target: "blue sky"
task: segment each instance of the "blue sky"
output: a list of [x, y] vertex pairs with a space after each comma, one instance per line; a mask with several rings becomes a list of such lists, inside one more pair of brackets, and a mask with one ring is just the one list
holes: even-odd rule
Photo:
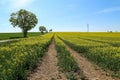
[[120, 0], [0, 0], [0, 32], [21, 32], [21, 28], [20, 30], [17, 26], [16, 28], [12, 27], [12, 26], [9, 21], [10, 15], [13, 12], [15, 12], [21, 9], [25, 9], [32, 12], [36, 15], [39, 20], [39, 21], [35, 28], [30, 31], [39, 31], [38, 28], [41, 24], [42, 25], [46, 26], [47, 29], [53, 29], [53, 31], [87, 31], [87, 24], [89, 24], [90, 31], [105, 31], [109, 30], [116, 31], [120, 31]]

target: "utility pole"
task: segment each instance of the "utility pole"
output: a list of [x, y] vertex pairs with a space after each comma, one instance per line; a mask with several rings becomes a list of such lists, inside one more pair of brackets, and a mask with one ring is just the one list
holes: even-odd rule
[[89, 24], [87, 24], [87, 32], [89, 32]]

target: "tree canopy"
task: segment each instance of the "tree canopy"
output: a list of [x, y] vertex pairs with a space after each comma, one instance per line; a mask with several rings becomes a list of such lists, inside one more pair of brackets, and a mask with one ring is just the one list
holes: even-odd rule
[[49, 32], [52, 32], [52, 29], [50, 29]]
[[45, 26], [40, 26], [39, 28], [39, 32], [40, 30], [43, 35], [44, 31], [48, 31], [47, 30]]
[[12, 13], [10, 16], [9, 22], [10, 21], [13, 26], [13, 27], [17, 26], [22, 29], [22, 30], [24, 37], [27, 37], [27, 32], [33, 28], [35, 27], [38, 22], [38, 20], [35, 14], [26, 10], [22, 9], [17, 12], [15, 13]]

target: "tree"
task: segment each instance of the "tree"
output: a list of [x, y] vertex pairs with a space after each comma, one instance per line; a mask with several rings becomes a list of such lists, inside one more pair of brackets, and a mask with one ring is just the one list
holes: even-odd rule
[[49, 32], [52, 32], [52, 29], [50, 29]]
[[27, 37], [27, 32], [33, 28], [35, 27], [38, 22], [38, 20], [35, 14], [33, 14], [33, 13], [23, 9], [19, 10], [18, 12], [10, 14], [12, 15], [9, 16], [11, 16], [9, 20], [13, 26], [13, 27], [17, 26], [22, 29], [23, 35], [25, 37]]
[[39, 28], [39, 32], [40, 30], [43, 35], [44, 31], [46, 31], [46, 28], [44, 26], [40, 26]]
[[46, 33], [48, 33], [48, 30], [46, 30]]

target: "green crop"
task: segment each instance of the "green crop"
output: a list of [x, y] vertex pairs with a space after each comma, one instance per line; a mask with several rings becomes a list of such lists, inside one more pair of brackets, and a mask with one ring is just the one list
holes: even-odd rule
[[2, 44], [0, 48], [0, 80], [22, 80], [26, 79], [27, 75], [31, 69], [32, 69], [36, 67], [36, 63], [42, 58], [50, 43], [53, 35], [52, 33], [48, 34], [47, 34], [40, 37], [41, 36], [36, 37], [32, 37], [24, 39], [20, 39], [19, 41], [15, 42], [10, 42], [12, 43], [8, 42], [2, 43]]
[[85, 56], [97, 64], [102, 68], [113, 71], [113, 74], [119, 77], [120, 77], [120, 37], [120, 33], [83, 33], [75, 32], [77, 33], [73, 32], [71, 32], [66, 33], [57, 33], [57, 34], [61, 40], [62, 40], [68, 45], [72, 48]]

